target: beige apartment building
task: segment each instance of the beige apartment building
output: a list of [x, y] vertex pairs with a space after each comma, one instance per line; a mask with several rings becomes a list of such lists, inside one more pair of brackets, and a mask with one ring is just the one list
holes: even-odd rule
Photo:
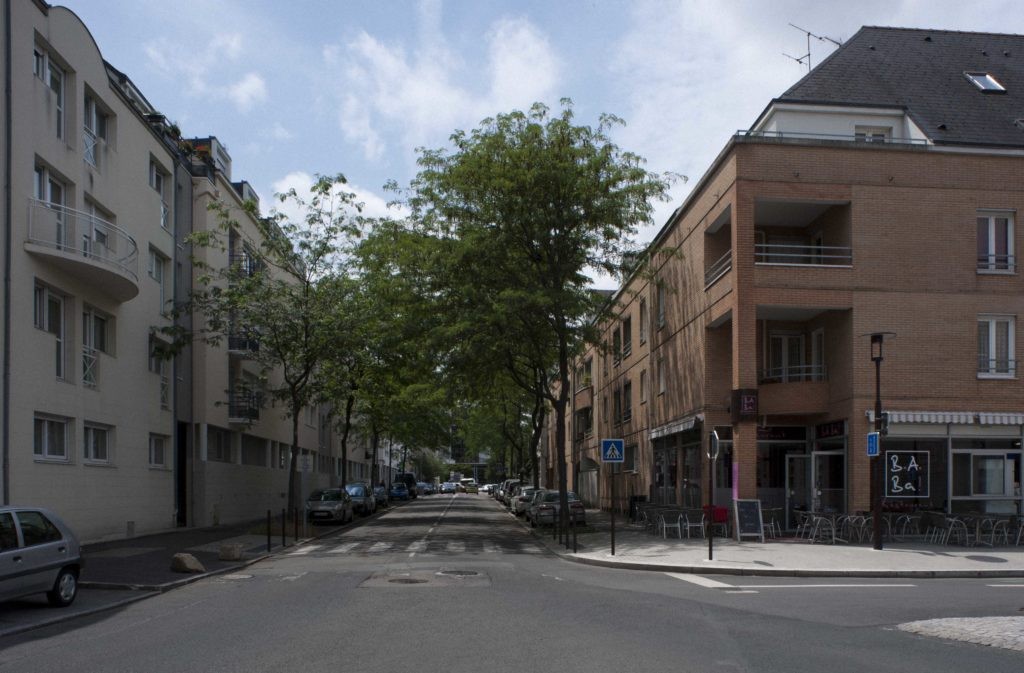
[[[105, 62], [88, 29], [72, 11], [35, 0], [8, 3], [4, 71], [11, 85], [0, 114], [2, 125], [4, 249], [2, 437], [2, 502], [51, 507], [87, 541], [128, 536], [180, 526], [200, 526], [254, 519], [285, 506], [290, 420], [238, 386], [253, 375], [245, 354], [251, 345], [230, 339], [222, 347], [196, 346], [171, 362], [152, 356], [159, 328], [172, 324], [171, 302], [186, 295], [194, 280], [185, 239], [191, 231], [215, 225], [205, 205], [217, 198], [240, 212], [242, 200], [256, 196], [245, 182], [231, 182], [230, 156], [215, 138], [207, 138], [192, 155], [181, 151], [180, 132], [168, 123], [124, 74]], [[338, 483], [341, 472], [339, 444], [325, 409], [310, 409], [303, 418], [299, 460], [304, 490]], [[231, 251], [220, 264], [258, 244], [256, 222], [241, 216]], [[369, 478], [373, 460], [361, 440], [350, 441], [350, 479]]]
[[[881, 446], [886, 508], [1019, 513], [1021, 506], [1021, 443], [1024, 430], [1024, 392], [1017, 369], [1016, 318], [1024, 309], [1024, 283], [1017, 265], [1015, 220], [1024, 203], [1024, 36], [865, 27], [764, 111], [750, 129], [734, 136], [648, 248], [647, 268], [620, 288], [613, 299], [617, 317], [602, 327], [607, 349], [593, 348], [578, 360], [567, 459], [577, 469], [575, 486], [585, 499], [609, 507], [610, 479], [618, 479], [622, 507], [630, 496], [693, 507], [708, 502], [706, 450], [712, 430], [723, 440], [715, 477], [715, 503], [727, 504], [734, 498], [759, 498], [764, 507], [781, 509], [791, 527], [796, 509], [859, 511], [871, 507], [866, 435], [874, 426], [876, 374], [870, 333], [885, 333], [880, 371], [881, 401], [890, 421]], [[626, 464], [615, 475], [598, 461], [598, 440], [610, 436], [626, 440]]]

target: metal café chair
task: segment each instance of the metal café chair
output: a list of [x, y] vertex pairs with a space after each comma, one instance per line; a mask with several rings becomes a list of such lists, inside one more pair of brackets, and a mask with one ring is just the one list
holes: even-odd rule
[[669, 511], [664, 511], [659, 514], [658, 527], [662, 534], [664, 540], [667, 538], [667, 530], [670, 528], [674, 528], [677, 534], [678, 539], [682, 539], [682, 533], [680, 519], [680, 515], [673, 516]]
[[702, 512], [695, 510], [686, 510], [680, 516], [680, 523], [685, 527], [687, 539], [692, 537], [692, 531], [696, 530], [700, 537], [705, 537], [705, 519]]

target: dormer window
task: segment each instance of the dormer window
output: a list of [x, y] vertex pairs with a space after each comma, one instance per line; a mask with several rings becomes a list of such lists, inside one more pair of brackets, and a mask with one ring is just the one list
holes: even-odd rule
[[984, 92], [989, 93], [1005, 93], [1006, 89], [990, 73], [984, 72], [964, 72], [967, 79]]
[[855, 130], [855, 140], [859, 142], [889, 142], [892, 135], [892, 127], [866, 126], [856, 125]]

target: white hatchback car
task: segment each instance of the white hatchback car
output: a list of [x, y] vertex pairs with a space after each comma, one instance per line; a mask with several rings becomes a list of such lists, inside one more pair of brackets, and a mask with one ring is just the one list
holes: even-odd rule
[[27, 507], [0, 507], [0, 602], [45, 592], [51, 605], [62, 607], [70, 605], [77, 595], [79, 574], [83, 563], [79, 542], [68, 526], [54, 514], [46, 509]]

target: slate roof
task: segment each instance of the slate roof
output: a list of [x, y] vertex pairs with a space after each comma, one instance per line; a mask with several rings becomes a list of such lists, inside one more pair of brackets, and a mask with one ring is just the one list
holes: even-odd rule
[[[877, 27], [864, 27], [774, 102], [785, 103], [813, 103], [903, 108], [936, 144], [1024, 147], [1024, 36], [1020, 35]], [[964, 72], [989, 72], [1005, 87], [1007, 93], [985, 93], [965, 77]]]

